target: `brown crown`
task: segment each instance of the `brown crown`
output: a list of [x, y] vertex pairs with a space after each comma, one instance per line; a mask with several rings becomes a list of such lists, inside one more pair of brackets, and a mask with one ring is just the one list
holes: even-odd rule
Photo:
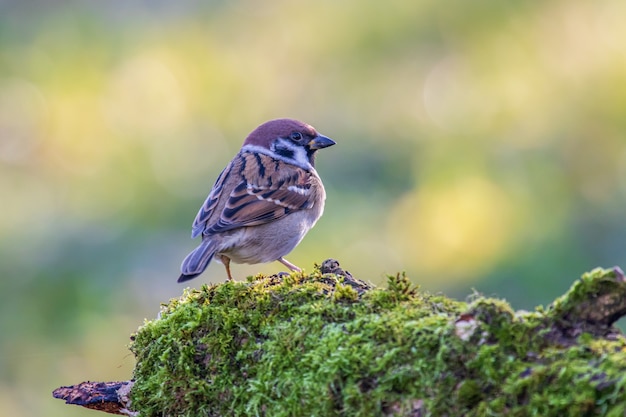
[[288, 137], [292, 132], [297, 131], [312, 138], [318, 135], [316, 131], [312, 126], [294, 119], [276, 119], [264, 123], [259, 126], [250, 133], [244, 142], [244, 145], [254, 145], [268, 147], [272, 141], [278, 137]]

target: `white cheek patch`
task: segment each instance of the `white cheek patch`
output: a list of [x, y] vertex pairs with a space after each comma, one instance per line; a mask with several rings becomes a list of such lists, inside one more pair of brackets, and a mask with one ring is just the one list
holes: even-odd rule
[[[283, 161], [290, 164], [298, 166], [308, 171], [314, 170], [310, 162], [305, 148], [282, 138], [279, 138], [271, 144], [272, 149], [267, 149], [267, 148], [255, 145], [245, 145], [242, 149], [243, 151], [247, 151], [255, 153], [261, 153]], [[292, 157], [286, 157], [279, 154], [276, 150], [277, 147], [288, 150], [292, 153]]]
[[294, 145], [290, 144], [290, 148], [294, 153], [294, 155], [293, 159], [295, 160], [297, 165], [304, 166], [310, 166], [309, 160], [307, 156], [306, 150], [301, 146]]

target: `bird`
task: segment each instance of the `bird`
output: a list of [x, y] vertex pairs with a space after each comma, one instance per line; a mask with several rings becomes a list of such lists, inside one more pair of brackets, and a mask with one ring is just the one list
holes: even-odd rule
[[177, 281], [181, 283], [192, 279], [203, 273], [213, 258], [225, 266], [228, 282], [233, 280], [229, 263], [257, 264], [278, 261], [292, 271], [302, 272], [300, 268], [283, 258], [294, 249], [323, 214], [326, 196], [323, 184], [314, 166], [317, 151], [337, 144], [332, 139], [319, 133], [310, 125], [297, 120], [284, 118], [267, 121], [256, 128], [246, 137], [240, 150], [220, 174], [208, 196], [195, 217], [192, 227], [192, 238], [202, 237], [201, 244], [185, 257], [181, 266], [181, 274]]

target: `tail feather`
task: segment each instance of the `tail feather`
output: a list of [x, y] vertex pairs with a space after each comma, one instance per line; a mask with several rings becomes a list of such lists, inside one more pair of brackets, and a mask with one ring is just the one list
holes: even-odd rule
[[206, 239], [183, 260], [181, 267], [181, 274], [177, 281], [179, 283], [185, 282], [194, 278], [201, 274], [208, 266], [215, 254], [216, 250], [213, 243], [208, 239]]

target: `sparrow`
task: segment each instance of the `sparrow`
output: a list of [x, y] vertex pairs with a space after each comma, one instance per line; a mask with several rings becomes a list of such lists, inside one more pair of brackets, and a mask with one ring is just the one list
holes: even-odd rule
[[326, 195], [323, 184], [314, 167], [316, 151], [336, 144], [333, 140], [320, 134], [311, 125], [292, 119], [275, 119], [260, 125], [248, 135], [239, 151], [218, 177], [209, 195], [197, 214], [192, 226], [192, 238], [202, 235], [202, 242], [182, 262], [179, 284], [201, 275], [213, 258], [222, 263], [226, 270], [228, 280], [233, 280], [230, 268], [231, 261], [235, 263], [255, 264], [276, 261], [280, 262], [292, 271], [302, 271], [283, 257], [295, 248], [323, 214]]

